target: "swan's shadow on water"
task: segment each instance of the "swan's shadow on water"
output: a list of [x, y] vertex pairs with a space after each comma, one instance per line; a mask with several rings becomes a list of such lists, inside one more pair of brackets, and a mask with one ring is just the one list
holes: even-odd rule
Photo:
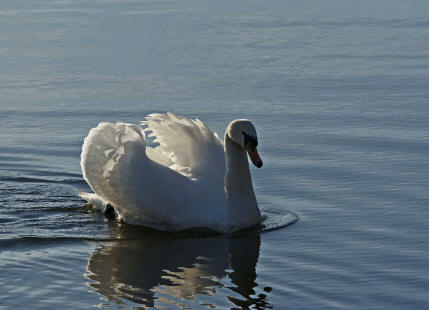
[[251, 307], [257, 309], [273, 308], [269, 305], [267, 296], [271, 288], [261, 288], [262, 293], [256, 295], [255, 289], [258, 285], [256, 269], [261, 241], [260, 231], [249, 231], [227, 236], [208, 234], [202, 235], [188, 232], [178, 233], [162, 233], [136, 226], [111, 222], [111, 233], [124, 240], [114, 241], [97, 249], [89, 258], [85, 276], [89, 280], [88, 285], [107, 300], [120, 304], [145, 307], [172, 305], [182, 308], [193, 308], [197, 305], [211, 308], [220, 306], [224, 309], [226, 301], [229, 308], [247, 309]]

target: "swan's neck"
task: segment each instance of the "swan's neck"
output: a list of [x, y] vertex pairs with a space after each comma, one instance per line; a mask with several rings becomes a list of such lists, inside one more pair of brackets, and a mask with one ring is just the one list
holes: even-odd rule
[[226, 225], [228, 230], [232, 231], [261, 223], [262, 218], [257, 203], [253, 188], [247, 155], [243, 148], [231, 140], [227, 134], [225, 134], [224, 144], [225, 148], [226, 169], [225, 180], [225, 190], [227, 202], [227, 221]]

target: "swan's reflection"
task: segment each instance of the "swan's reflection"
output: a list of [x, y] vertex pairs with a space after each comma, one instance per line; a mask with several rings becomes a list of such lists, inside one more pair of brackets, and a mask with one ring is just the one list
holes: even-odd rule
[[[172, 304], [176, 306], [194, 304], [205, 305], [211, 308], [218, 302], [223, 305], [228, 300], [240, 308], [247, 308], [254, 305], [259, 309], [269, 307], [263, 293], [255, 297], [256, 277], [256, 265], [259, 257], [260, 237], [258, 233], [248, 233], [230, 237], [220, 236], [197, 237], [189, 234], [165, 234], [125, 225], [117, 228], [120, 235], [128, 240], [115, 241], [96, 250], [91, 256], [88, 261], [86, 276], [90, 280], [89, 285], [97, 292], [109, 300], [119, 303], [131, 303], [149, 307], [160, 305]], [[197, 297], [216, 295], [207, 303], [207, 298]]]

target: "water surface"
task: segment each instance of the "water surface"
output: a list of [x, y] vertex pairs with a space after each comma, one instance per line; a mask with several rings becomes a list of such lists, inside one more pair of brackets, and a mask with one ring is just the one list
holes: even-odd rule
[[[429, 6], [426, 1], [324, 1], [202, 1], [153, 1], [5, 0], [0, 6], [0, 309], [75, 309], [97, 307], [112, 309], [132, 308], [305, 309], [425, 309], [429, 284], [428, 192], [429, 182], [429, 87]], [[221, 135], [232, 118], [250, 118], [258, 130], [263, 169], [251, 169], [256, 194], [262, 211], [275, 219], [293, 211], [300, 219], [295, 225], [263, 233], [254, 231], [232, 236], [180, 235], [160, 233], [110, 220], [81, 201], [74, 191], [88, 189], [79, 170], [80, 149], [88, 130], [102, 121], [140, 122], [147, 113], [168, 111], [200, 119]]]

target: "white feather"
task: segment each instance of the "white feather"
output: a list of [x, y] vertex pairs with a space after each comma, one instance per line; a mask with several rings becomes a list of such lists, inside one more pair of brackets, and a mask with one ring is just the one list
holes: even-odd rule
[[109, 203], [102, 199], [95, 193], [89, 193], [81, 191], [77, 191], [77, 194], [89, 204], [90, 204], [98, 209], [98, 210], [103, 211], [104, 211], [106, 206]]
[[191, 120], [169, 112], [165, 114], [151, 114], [146, 117], [146, 121], [141, 122], [142, 125], [147, 126], [146, 130], [151, 132], [148, 137], [155, 137], [154, 142], [161, 144], [154, 149], [165, 157], [170, 168], [184, 175], [194, 179], [208, 179], [222, 183], [225, 173], [225, 161], [223, 145], [217, 134], [207, 127], [200, 119]]

